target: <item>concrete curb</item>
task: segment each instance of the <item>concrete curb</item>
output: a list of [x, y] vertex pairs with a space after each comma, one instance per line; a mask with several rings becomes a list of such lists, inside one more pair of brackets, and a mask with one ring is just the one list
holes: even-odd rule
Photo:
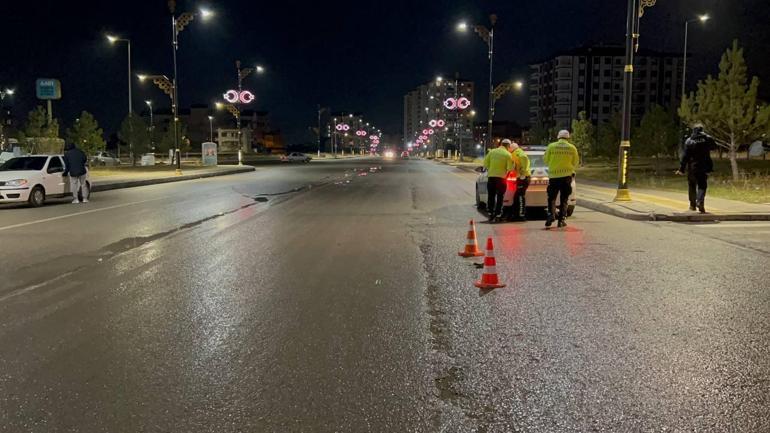
[[712, 214], [708, 213], [704, 214], [695, 213], [691, 214], [676, 214], [656, 213], [652, 212], [648, 214], [622, 210], [610, 204], [601, 201], [583, 197], [579, 197], [577, 201], [578, 206], [619, 217], [631, 220], [640, 221], [659, 221], [682, 222], [708, 222], [731, 221], [770, 221], [770, 214], [750, 214], [746, 213], [726, 214]]
[[251, 166], [245, 166], [237, 168], [219, 171], [202, 173], [160, 178], [122, 181], [112, 183], [100, 184], [94, 181], [91, 188], [91, 192], [96, 192], [152, 185], [184, 181], [243, 173], [255, 171], [256, 169]]
[[439, 163], [445, 165], [469, 172], [475, 172], [475, 168], [473, 167], [461, 165], [453, 165], [452, 163], [440, 160], [435, 160], [434, 158], [434, 161]]

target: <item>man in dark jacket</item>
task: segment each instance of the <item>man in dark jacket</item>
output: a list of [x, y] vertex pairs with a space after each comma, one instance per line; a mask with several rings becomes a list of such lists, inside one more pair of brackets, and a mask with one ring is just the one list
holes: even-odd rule
[[708, 174], [713, 171], [713, 163], [710, 153], [716, 146], [714, 139], [705, 133], [702, 125], [695, 125], [691, 136], [686, 141], [683, 154], [680, 163], [678, 174], [687, 173], [690, 208], [691, 212], [697, 210], [701, 213], [705, 213], [705, 197], [708, 184]]
[[77, 204], [81, 202], [78, 197], [78, 193], [82, 188], [82, 193], [83, 203], [87, 203], [89, 194], [88, 185], [86, 181], [87, 177], [87, 158], [84, 152], [76, 147], [73, 143], [68, 143], [65, 147], [64, 160], [65, 168], [62, 176], [70, 175], [70, 186], [74, 199], [72, 203]]

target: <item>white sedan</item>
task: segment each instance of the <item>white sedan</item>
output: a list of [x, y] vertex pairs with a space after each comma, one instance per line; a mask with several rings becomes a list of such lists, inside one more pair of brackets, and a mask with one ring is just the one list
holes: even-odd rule
[[[523, 148], [530, 159], [531, 181], [526, 194], [526, 201], [527, 209], [546, 209], [548, 205], [547, 194], [547, 189], [549, 177], [547, 167], [543, 160], [543, 156], [545, 152], [545, 147], [539, 146]], [[476, 168], [480, 173], [476, 182], [476, 207], [483, 210], [488, 202], [487, 181], [487, 174], [483, 167]], [[507, 187], [503, 203], [503, 215], [509, 215], [513, 204], [513, 200], [516, 189], [516, 173], [511, 172], [507, 179]], [[573, 177], [572, 184], [572, 193], [568, 201], [567, 216], [572, 216], [576, 203], [576, 183]], [[557, 209], [559, 200], [557, 195]]]
[[[25, 202], [34, 207], [42, 206], [47, 198], [58, 197], [71, 197], [69, 179], [62, 176], [64, 169], [63, 157], [59, 155], [30, 155], [13, 158], [0, 165], [0, 204]], [[90, 191], [91, 185], [88, 176], [86, 182]]]
[[282, 156], [281, 159], [282, 162], [302, 162], [306, 163], [310, 162], [312, 158], [305, 154], [298, 152], [293, 152], [289, 154]]

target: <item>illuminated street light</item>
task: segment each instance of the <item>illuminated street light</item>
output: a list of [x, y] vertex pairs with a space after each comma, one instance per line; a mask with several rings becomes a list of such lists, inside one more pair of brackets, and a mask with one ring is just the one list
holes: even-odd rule
[[456, 29], [461, 32], [467, 32], [469, 26], [468, 26], [467, 22], [460, 22], [459, 24], [458, 22]]
[[[128, 114], [129, 118], [133, 116], [132, 101], [132, 78], [131, 55], [131, 43], [130, 39], [119, 37], [111, 34], [107, 34], [106, 37], [110, 44], [114, 45], [120, 42], [125, 42], [127, 46], [127, 54], [128, 62], [127, 60], [128, 80]], [[129, 155], [133, 165], [135, 161], [133, 153], [133, 122], [129, 122], [129, 137], [128, 141], [129, 149]], [[117, 157], [120, 158], [120, 146], [118, 146], [117, 153]]]
[[210, 115], [208, 117], [210, 125], [210, 142], [213, 142], [213, 122], [214, 116]]

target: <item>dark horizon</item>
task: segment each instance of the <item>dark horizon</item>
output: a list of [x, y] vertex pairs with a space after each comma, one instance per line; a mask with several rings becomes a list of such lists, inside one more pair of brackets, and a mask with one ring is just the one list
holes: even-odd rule
[[[243, 84], [258, 96], [252, 108], [271, 112], [272, 124], [282, 130], [288, 145], [314, 140], [307, 128], [315, 124], [317, 104], [339, 111], [361, 112], [387, 134], [401, 134], [403, 94], [438, 75], [453, 76], [456, 72], [476, 82], [476, 107], [485, 114], [487, 61], [485, 44], [474, 34], [457, 34], [453, 27], [460, 19], [486, 24], [489, 11], [497, 14], [495, 82], [510, 78], [526, 80], [529, 64], [568, 49], [594, 43], [622, 45], [625, 31], [625, 3], [621, 2], [598, 10], [568, 1], [518, 5], [509, 2], [452, 0], [414, 3], [403, 1], [364, 4], [345, 1], [313, 9], [300, 2], [285, 2], [259, 6], [240, 0], [204, 3], [216, 13], [210, 22], [193, 21], [180, 35], [179, 64], [180, 107], [186, 108], [193, 104], [210, 104], [235, 84], [235, 60], [241, 60], [245, 66], [260, 63], [268, 69], [264, 76], [249, 76]], [[22, 121], [33, 107], [35, 78], [56, 78], [62, 81], [63, 100], [54, 102], [54, 114], [60, 121], [62, 134], [83, 109], [92, 113], [104, 128], [106, 138], [117, 129], [127, 110], [126, 46], [110, 46], [103, 35], [108, 32], [132, 39], [133, 72], [171, 74], [170, 18], [165, 0], [143, 3], [142, 7], [128, 2], [93, 3], [80, 1], [81, 7], [49, 0], [34, 4], [17, 2], [6, 5], [8, 20], [0, 29], [4, 41], [15, 41], [7, 56], [8, 63], [0, 76], [0, 86], [14, 87], [17, 93], [4, 104], [13, 106], [16, 117]], [[714, 18], [705, 26], [691, 25], [688, 87], [718, 69], [719, 57], [735, 37], [744, 45], [750, 74], [760, 76], [762, 95], [770, 94], [770, 60], [763, 54], [770, 38], [770, 9], [758, 0], [729, 4], [715, 0], [660, 2], [644, 14], [641, 31], [642, 48], [681, 53], [683, 19], [707, 11]], [[528, 124], [528, 94], [509, 95], [499, 102], [496, 120], [511, 120]], [[134, 112], [142, 112], [145, 99], [153, 99], [157, 107], [168, 107], [166, 96], [152, 85], [133, 81]], [[181, 0], [177, 7], [178, 14], [205, 4]], [[33, 15], [37, 24], [33, 30], [28, 24]]]

